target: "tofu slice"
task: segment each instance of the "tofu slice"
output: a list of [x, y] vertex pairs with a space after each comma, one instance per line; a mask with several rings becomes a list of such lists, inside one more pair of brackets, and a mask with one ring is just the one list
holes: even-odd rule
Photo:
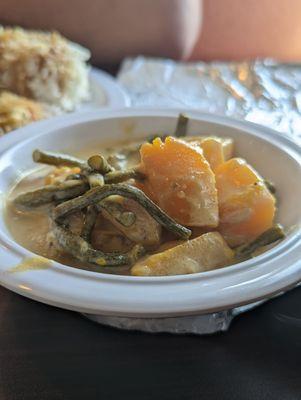
[[[134, 200], [117, 196], [111, 196], [102, 202], [103, 207], [102, 212], [103, 216], [107, 219], [121, 232], [129, 239], [133, 242], [141, 244], [147, 248], [154, 248], [160, 246], [162, 228], [149, 214], [145, 209]], [[123, 216], [133, 216], [133, 222], [128, 224], [121, 223]]]
[[230, 159], [234, 156], [234, 143], [233, 139], [229, 138], [220, 138], [220, 139], [222, 143], [224, 155], [224, 160], [226, 161]]
[[221, 235], [217, 232], [209, 232], [198, 237], [192, 240], [187, 241], [177, 246], [160, 253], [154, 254], [143, 259], [133, 266], [130, 273], [135, 276], [164, 276], [171, 275], [188, 274], [207, 271], [225, 266], [234, 262], [234, 253], [227, 244]]

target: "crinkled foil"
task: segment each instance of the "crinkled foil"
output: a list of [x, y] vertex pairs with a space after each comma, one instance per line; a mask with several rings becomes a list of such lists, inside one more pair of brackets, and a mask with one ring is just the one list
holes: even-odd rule
[[270, 60], [266, 60], [251, 62], [208, 62], [182, 63], [169, 60], [138, 57], [134, 59], [126, 59], [122, 64], [118, 77], [119, 83], [126, 89], [134, 106], [175, 107], [196, 109], [207, 112], [230, 116], [238, 119], [242, 119], [264, 125], [299, 139], [301, 138], [301, 64], [283, 64]]
[[191, 334], [201, 335], [210, 334], [223, 331], [227, 331], [234, 317], [253, 308], [262, 303], [262, 301], [252, 304], [228, 310], [208, 314], [177, 317], [161, 318], [138, 318], [118, 317], [83, 314], [88, 318], [96, 322], [116, 328], [127, 330], [135, 330], [152, 333], [158, 333]]
[[[230, 116], [239, 119], [243, 119], [270, 127], [282, 133], [292, 136], [296, 139], [301, 139], [301, 64], [282, 64], [269, 60], [234, 63], [218, 62], [206, 63], [202, 62], [190, 63], [181, 63], [167, 60], [140, 57], [125, 60], [118, 75], [118, 80], [128, 93], [134, 106], [145, 106], [191, 108], [207, 112]], [[167, 318], [130, 318], [106, 316], [87, 316], [92, 320], [104, 324], [123, 329], [151, 332], [159, 332], [199, 334], [208, 334], [227, 330], [234, 317], [255, 307], [264, 301], [245, 306], [210, 314]]]

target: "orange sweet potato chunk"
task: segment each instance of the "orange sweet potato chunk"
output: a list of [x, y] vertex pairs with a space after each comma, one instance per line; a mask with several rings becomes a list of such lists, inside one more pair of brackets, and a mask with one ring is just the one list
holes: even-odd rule
[[141, 158], [141, 170], [147, 176], [142, 185], [142, 190], [169, 215], [182, 224], [190, 226], [205, 226], [214, 227], [218, 225], [218, 209], [217, 192], [215, 182], [215, 177], [200, 148], [173, 137], [167, 137], [164, 143], [160, 138], [156, 138], [151, 144], [147, 143], [142, 146], [140, 150]]
[[275, 198], [268, 190], [259, 174], [241, 158], [233, 158], [218, 166], [216, 170], [216, 183], [218, 191], [219, 209], [219, 213], [220, 223], [218, 229], [230, 246], [236, 246], [251, 241], [273, 225], [273, 221], [275, 214]]
[[194, 137], [188, 137], [184, 138], [184, 141], [189, 143], [193, 145], [199, 146], [203, 151], [203, 155], [209, 163], [211, 168], [214, 171], [221, 164], [233, 157], [234, 147], [234, 141], [230, 138], [226, 138], [213, 136], [203, 137], [198, 136]]
[[210, 165], [213, 171], [221, 164], [224, 163], [225, 159], [224, 156], [223, 145], [221, 141], [215, 138], [210, 138], [210, 137], [203, 140], [200, 145], [203, 151], [204, 157], [206, 158]]

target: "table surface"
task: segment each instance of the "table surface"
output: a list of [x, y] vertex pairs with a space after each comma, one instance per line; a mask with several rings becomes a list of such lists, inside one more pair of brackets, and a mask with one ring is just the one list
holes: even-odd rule
[[79, 314], [38, 303], [0, 288], [0, 400], [74, 400], [97, 399], [168, 400], [185, 399], [252, 400], [280, 399], [284, 400], [301, 399], [301, 287], [236, 318], [228, 332], [209, 336], [175, 336], [168, 334], [151, 334], [123, 331], [99, 325], [86, 319]]
[[[122, 331], [93, 323], [76, 313], [59, 309], [35, 302], [0, 288], [0, 400], [91, 400], [95, 399], [184, 400], [200, 399], [217, 400], [271, 400], [301, 400], [301, 288], [296, 289], [236, 318], [227, 332], [209, 336], [181, 336]], [[110, 66], [107, 70], [115, 73], [118, 68]]]

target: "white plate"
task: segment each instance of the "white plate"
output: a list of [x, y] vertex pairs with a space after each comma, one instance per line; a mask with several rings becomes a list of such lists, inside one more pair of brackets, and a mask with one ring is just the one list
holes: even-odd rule
[[[107, 73], [97, 68], [91, 68], [90, 74], [91, 96], [91, 100], [83, 104], [76, 110], [69, 114], [76, 114], [84, 112], [101, 111], [105, 108], [119, 109], [125, 107], [129, 107], [131, 104], [130, 98], [115, 79]], [[14, 144], [29, 137], [31, 137], [45, 129], [44, 127], [49, 125], [49, 120], [51, 120], [51, 125], [54, 129], [56, 126], [56, 120], [61, 121], [61, 115], [57, 117], [52, 117], [42, 121], [35, 122], [21, 129], [17, 129], [0, 137], [0, 144], [1, 142], [0, 151], [1, 153]]]
[[117, 108], [121, 108], [130, 106], [130, 100], [126, 93], [121, 87], [117, 81], [109, 74], [103, 71], [96, 68], [91, 68], [90, 75], [90, 85], [92, 94], [91, 97], [91, 101], [82, 104], [76, 112], [86, 111], [90, 111], [96, 108], [104, 107]]
[[[107, 73], [96, 68], [91, 68], [90, 74], [91, 96], [91, 100], [82, 104], [79, 108], [70, 114], [95, 111], [107, 108], [118, 109], [130, 106], [130, 99], [115, 79]], [[52, 126], [56, 126], [56, 120], [61, 118], [61, 116], [57, 116], [41, 121], [33, 123], [21, 129], [17, 129], [0, 137], [0, 153], [6, 150], [14, 144], [29, 137], [32, 137], [45, 128], [42, 127], [50, 125], [49, 124], [50, 119]]]
[[[254, 301], [279, 292], [301, 280], [301, 234], [300, 230], [301, 214], [300, 204], [301, 192], [301, 164], [300, 147], [288, 138], [280, 135], [269, 129], [252, 124], [192, 111], [187, 111], [190, 117], [189, 134], [208, 134], [234, 137], [237, 154], [242, 155], [266, 177], [276, 184], [279, 201], [279, 211], [277, 219], [287, 227], [295, 226], [286, 239], [273, 249], [258, 257], [227, 268], [198, 274], [168, 277], [132, 277], [102, 274], [76, 269], [54, 262], [49, 269], [13, 273], [9, 272], [11, 268], [33, 254], [15, 243], [0, 217], [0, 280], [2, 285], [16, 292], [39, 301], [65, 308], [93, 314], [146, 317], [184, 315], [206, 313], [235, 306]], [[32, 149], [39, 147], [46, 150], [67, 151], [71, 153], [88, 145], [96, 147], [103, 140], [129, 137], [138, 138], [157, 132], [171, 132], [174, 128], [178, 110], [156, 110], [130, 109], [117, 111], [109, 110], [84, 114], [70, 115], [46, 123], [40, 123], [40, 133], [13, 147], [0, 157], [0, 189], [4, 195], [21, 171], [34, 167], [31, 158]]]

